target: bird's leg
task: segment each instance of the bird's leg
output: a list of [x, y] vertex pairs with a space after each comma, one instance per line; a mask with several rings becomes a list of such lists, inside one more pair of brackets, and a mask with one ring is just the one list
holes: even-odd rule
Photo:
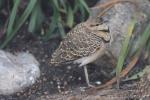
[[87, 67], [86, 65], [83, 66], [85, 75], [87, 85], [89, 86], [87, 87], [94, 87], [94, 86], [90, 84], [89, 78], [88, 74]]

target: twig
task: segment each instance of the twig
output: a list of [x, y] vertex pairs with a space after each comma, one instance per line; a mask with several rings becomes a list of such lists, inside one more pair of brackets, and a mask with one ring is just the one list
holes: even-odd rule
[[[132, 60], [128, 65], [121, 73], [120, 79], [121, 78], [122, 78], [126, 76], [135, 65], [137, 62], [139, 58], [140, 53], [139, 52], [137, 53], [136, 54], [133, 58]], [[109, 81], [107, 82], [103, 85], [97, 86], [99, 87], [92, 88], [88, 90], [87, 89], [88, 93], [90, 93], [91, 90], [93, 92], [95, 90], [99, 90], [107, 87], [111, 87], [115, 82], [116, 84], [117, 78], [118, 77], [115, 77], [113, 78]]]
[[127, 3], [127, 2], [135, 5], [136, 7], [137, 8], [138, 8], [135, 0], [112, 0], [108, 2], [103, 4], [100, 4], [94, 7], [91, 8], [94, 9], [105, 9], [96, 17], [98, 18], [104, 15], [105, 15], [106, 12], [112, 8], [115, 4], [122, 3]]

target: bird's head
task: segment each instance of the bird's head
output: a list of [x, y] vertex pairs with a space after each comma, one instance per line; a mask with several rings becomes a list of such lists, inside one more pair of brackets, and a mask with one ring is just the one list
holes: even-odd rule
[[109, 27], [106, 23], [92, 22], [86, 22], [86, 24], [87, 28], [94, 32], [97, 36], [101, 37], [105, 42], [109, 42], [111, 38], [110, 31], [109, 32]]

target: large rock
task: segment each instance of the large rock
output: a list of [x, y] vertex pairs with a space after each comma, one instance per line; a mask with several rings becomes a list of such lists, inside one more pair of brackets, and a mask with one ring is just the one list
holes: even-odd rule
[[33, 55], [26, 52], [27, 53], [18, 53], [14, 55], [8, 52], [7, 52], [0, 50], [0, 94], [6, 95], [14, 93], [19, 91], [26, 87], [27, 87], [35, 83], [36, 79], [40, 76], [39, 64], [38, 62]]
[[[109, 27], [111, 38], [110, 44], [108, 46], [108, 51], [110, 51], [115, 58], [118, 58], [120, 54], [120, 49], [121, 51], [123, 41], [124, 41], [126, 36], [128, 32], [129, 25], [133, 20], [134, 16], [135, 18], [136, 16], [137, 20], [136, 28], [133, 35], [135, 37], [133, 42], [136, 43], [137, 41], [136, 42], [137, 37], [143, 33], [144, 28], [145, 30], [145, 26], [147, 23], [147, 21], [150, 15], [149, 14], [150, 6], [150, 2], [147, 0], [133, 0], [134, 3], [124, 2], [116, 4], [110, 9], [107, 11], [106, 12], [104, 16], [102, 16], [103, 21], [109, 26]], [[91, 14], [90, 19], [96, 19], [96, 16], [102, 12], [103, 11], [99, 8], [94, 7], [90, 9], [92, 10]], [[99, 4], [100, 3], [108, 3], [108, 1], [110, 2], [111, 0], [100, 0]], [[133, 49], [137, 47], [134, 47], [138, 45], [134, 44], [131, 44]]]

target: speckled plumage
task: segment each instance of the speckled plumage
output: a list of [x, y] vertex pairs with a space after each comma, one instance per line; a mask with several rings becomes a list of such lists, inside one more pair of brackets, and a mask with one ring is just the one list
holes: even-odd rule
[[71, 30], [60, 44], [59, 46], [52, 55], [52, 60], [51, 58], [50, 64], [60, 65], [66, 63], [74, 61], [83, 57], [85, 57], [89, 56], [93, 54], [98, 50], [101, 49], [102, 45], [102, 44], [104, 41], [105, 37], [102, 37], [98, 34], [101, 34], [100, 31], [96, 30], [90, 30], [90, 28], [88, 28], [86, 24], [88, 23], [81, 23], [79, 24], [75, 26], [77, 27], [75, 27]]
[[51, 66], [53, 63], [53, 65], [58, 66], [62, 64], [65, 64], [73, 62], [74, 63], [78, 63], [79, 65], [84, 67], [85, 76], [88, 86], [92, 86], [89, 81], [87, 67], [86, 69], [86, 65], [92, 62], [98, 58], [100, 56], [104, 54], [105, 48], [105, 44], [107, 40], [107, 43], [110, 39], [110, 36], [108, 30], [108, 26], [104, 24], [102, 25], [96, 24], [92, 25], [92, 24], [88, 22], [86, 22], [76, 25], [76, 27], [71, 30], [60, 44], [59, 46], [52, 55], [50, 62]]

